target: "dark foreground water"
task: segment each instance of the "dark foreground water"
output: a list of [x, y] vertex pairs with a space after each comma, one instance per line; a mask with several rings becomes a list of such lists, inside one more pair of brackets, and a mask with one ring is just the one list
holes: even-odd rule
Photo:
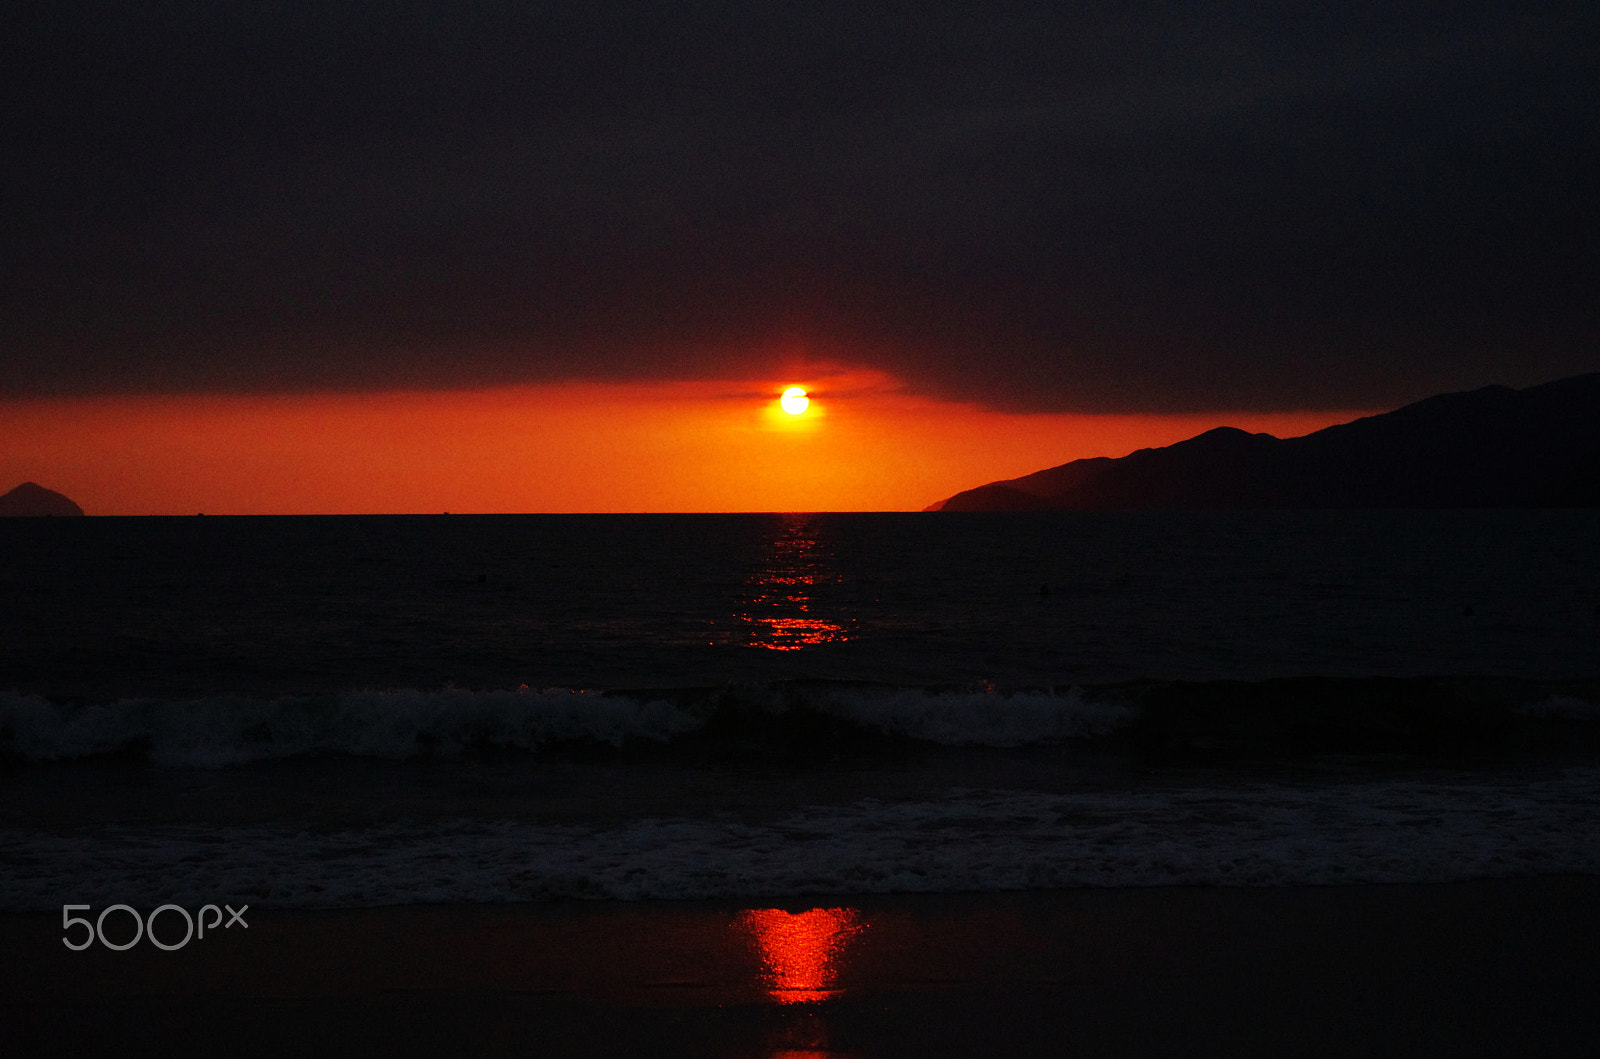
[[562, 896], [685, 898], [1173, 883], [1264, 885], [1600, 872], [1600, 512], [1586, 510], [925, 515], [529, 516], [16, 520], [0, 521], [0, 908], [51, 909], [64, 901], [197, 904], [230, 896], [269, 905], [348, 906], [419, 901], [510, 901]]

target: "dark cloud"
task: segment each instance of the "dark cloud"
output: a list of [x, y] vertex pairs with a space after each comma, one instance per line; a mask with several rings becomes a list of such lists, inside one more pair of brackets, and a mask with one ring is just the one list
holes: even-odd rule
[[8, 220], [0, 240], [0, 394], [439, 386], [546, 379], [739, 376], [800, 354], [892, 371], [918, 389], [1019, 408], [1130, 410], [1369, 405], [1496, 380], [1520, 385], [1599, 367], [1600, 89], [1591, 69], [1600, 15], [1585, 4], [1142, 3], [1074, 11], [1062, 4], [421, 3], [59, 2], [13, 5], [0, 19], [0, 176]]

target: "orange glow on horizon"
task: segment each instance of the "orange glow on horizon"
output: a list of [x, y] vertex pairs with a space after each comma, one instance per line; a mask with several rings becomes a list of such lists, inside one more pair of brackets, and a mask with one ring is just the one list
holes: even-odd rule
[[780, 1004], [815, 1002], [837, 995], [838, 964], [849, 941], [867, 927], [858, 911], [850, 908], [814, 909], [793, 915], [781, 909], [749, 909], [741, 915], [741, 922], [756, 941], [765, 966], [763, 977], [769, 995]]
[[[1121, 456], [1137, 448], [1170, 444], [1222, 424], [1289, 437], [1357, 417], [1358, 412], [1159, 416], [1046, 414], [1018, 415], [908, 394], [891, 377], [869, 372], [818, 371], [780, 382], [572, 383], [442, 392], [69, 398], [0, 401], [0, 493], [28, 479], [72, 497], [91, 515], [508, 512], [653, 512], [918, 510], [961, 490], [1091, 456]], [[805, 390], [811, 400], [803, 415], [788, 414], [773, 397], [791, 385]]]

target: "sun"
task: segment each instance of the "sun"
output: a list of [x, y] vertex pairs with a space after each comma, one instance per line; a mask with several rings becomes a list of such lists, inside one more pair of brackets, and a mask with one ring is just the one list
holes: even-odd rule
[[810, 400], [803, 388], [796, 386], [785, 389], [780, 399], [780, 403], [784, 411], [791, 415], [797, 416], [803, 414], [808, 408]]

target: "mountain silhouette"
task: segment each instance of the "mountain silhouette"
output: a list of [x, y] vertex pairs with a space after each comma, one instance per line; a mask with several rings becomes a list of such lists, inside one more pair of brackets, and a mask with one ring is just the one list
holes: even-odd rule
[[1124, 457], [1083, 459], [1035, 473], [966, 490], [925, 509], [932, 511], [997, 511], [1168, 508], [1408, 508], [1600, 506], [1600, 372], [1517, 390], [1499, 386], [1431, 397], [1392, 411], [1287, 439], [1222, 426], [1167, 447], [1140, 450]]
[[65, 496], [31, 482], [26, 482], [0, 497], [0, 517], [11, 516], [83, 516], [84, 512], [80, 506]]

